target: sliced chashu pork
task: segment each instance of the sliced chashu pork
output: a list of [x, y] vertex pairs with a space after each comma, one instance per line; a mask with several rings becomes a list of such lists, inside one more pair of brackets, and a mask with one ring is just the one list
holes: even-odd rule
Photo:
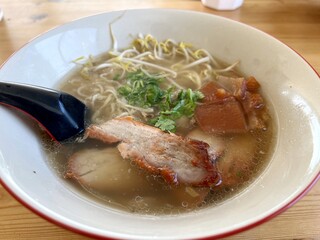
[[[113, 197], [119, 203], [130, 208], [138, 209], [140, 205], [146, 206], [154, 208], [168, 204], [178, 207], [184, 202], [191, 208], [202, 202], [209, 192], [209, 188], [204, 187], [178, 186], [173, 186], [170, 188], [163, 188], [162, 183], [155, 178], [149, 178], [141, 171], [130, 165], [130, 162], [122, 158], [116, 147], [108, 147], [104, 149], [93, 148], [81, 150], [73, 154], [69, 159], [67, 170], [65, 177], [75, 179], [80, 183], [82, 187], [95, 194], [100, 194]], [[141, 196], [140, 201], [136, 202], [136, 196]]]
[[123, 117], [110, 120], [100, 125], [93, 125], [89, 126], [86, 133], [88, 137], [98, 139], [106, 143], [119, 143], [117, 147], [121, 155], [124, 159], [128, 159], [134, 162], [140, 167], [154, 174], [161, 175], [168, 183], [175, 184], [183, 184], [195, 186], [209, 186], [213, 185], [217, 182], [219, 177], [216, 169], [214, 163], [216, 157], [214, 153], [208, 154], [208, 144], [204, 142], [181, 137], [174, 134], [165, 133], [159, 129], [134, 120], [132, 117]]
[[132, 170], [129, 162], [123, 159], [116, 148], [110, 147], [111, 148], [99, 149], [94, 148], [81, 150], [75, 153], [69, 158], [67, 169], [65, 176], [67, 178], [72, 178], [77, 180], [80, 184], [86, 188], [101, 192], [105, 192], [109, 193], [118, 191], [122, 192], [127, 191], [137, 186], [142, 186], [146, 189], [146, 182], [139, 172]]
[[255, 137], [250, 134], [238, 134], [228, 138], [223, 137], [207, 133], [199, 129], [194, 129], [186, 136], [195, 139], [201, 139], [207, 142], [210, 147], [209, 152], [213, 151], [220, 154], [221, 156], [216, 162], [218, 170], [221, 175], [222, 183], [218, 186], [234, 187], [248, 179], [250, 171], [255, 167], [254, 159], [256, 151], [256, 141]]

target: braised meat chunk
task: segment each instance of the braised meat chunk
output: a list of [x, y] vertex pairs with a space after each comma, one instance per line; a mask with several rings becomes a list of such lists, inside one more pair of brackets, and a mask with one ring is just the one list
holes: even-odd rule
[[196, 109], [195, 113], [195, 117], [201, 129], [207, 132], [218, 133], [218, 134], [229, 133], [242, 133], [247, 131], [247, 125], [245, 115], [241, 106], [238, 100], [229, 92], [225, 89], [221, 87], [215, 82], [210, 82], [204, 86], [201, 91], [205, 96], [202, 103]]
[[208, 132], [220, 134], [229, 133], [243, 133], [249, 130], [262, 129], [266, 128], [266, 123], [268, 119], [268, 115], [265, 106], [264, 100], [259, 92], [260, 85], [254, 77], [244, 78], [237, 78], [218, 76], [216, 81], [212, 81], [203, 86], [201, 90], [205, 97], [200, 105], [196, 108], [195, 117], [202, 130]]

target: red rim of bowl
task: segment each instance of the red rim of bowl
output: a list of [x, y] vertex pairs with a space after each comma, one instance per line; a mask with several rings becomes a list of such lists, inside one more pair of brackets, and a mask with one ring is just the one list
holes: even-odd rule
[[[214, 235], [202, 237], [196, 239], [203, 240], [211, 240], [218, 239], [230, 236], [251, 229], [264, 223], [268, 221], [282, 213], [291, 207], [310, 191], [320, 178], [320, 170], [315, 178], [311, 181], [307, 187], [302, 191], [293, 199], [288, 203], [276, 211], [268, 215], [257, 221], [242, 227], [222, 233]], [[119, 239], [100, 235], [88, 231], [82, 230], [59, 221], [43, 213], [36, 208], [29, 204], [21, 198], [0, 178], [0, 183], [4, 188], [8, 192], [19, 202], [34, 213], [51, 223], [81, 235], [98, 239], [108, 240], [115, 239]], [[279, 40], [273, 36], [256, 28], [246, 24], [239, 21], [208, 13], [199, 12], [187, 10], [170, 9], [176, 11], [191, 12], [201, 14], [206, 14], [215, 16], [215, 17], [227, 19], [227, 20], [239, 23], [267, 35], [277, 41], [282, 43], [296, 53], [300, 58], [304, 60], [320, 79], [320, 75], [315, 69], [303, 56], [288, 45]], [[52, 30], [86, 17], [82, 17], [72, 21], [59, 25], [47, 30], [31, 39], [24, 44], [17, 50], [13, 53], [0, 65], [0, 69], [18, 52], [25, 46], [36, 39], [40, 37], [46, 33]], [[108, 11], [110, 12], [106, 12], [88, 16], [89, 17], [100, 15], [108, 13], [113, 11]]]
[[[288, 209], [301, 199], [305, 195], [308, 193], [317, 182], [320, 178], [320, 171], [315, 178], [311, 182], [301, 193], [288, 203], [284, 206], [271, 214], [253, 223], [246, 226], [223, 233], [215, 235], [204, 237], [198, 238], [196, 239], [203, 240], [210, 240], [222, 238], [226, 237], [248, 230], [268, 221]], [[63, 223], [51, 217], [46, 215], [37, 209], [30, 205], [17, 195], [0, 179], [0, 183], [6, 190], [8, 192], [18, 201], [23, 205], [36, 214], [41, 217], [54, 224], [64, 228], [65, 229], [73, 231], [73, 232], [98, 239], [102, 239], [106, 240], [113, 239], [117, 238], [112, 238], [105, 236], [103, 236], [82, 230]]]

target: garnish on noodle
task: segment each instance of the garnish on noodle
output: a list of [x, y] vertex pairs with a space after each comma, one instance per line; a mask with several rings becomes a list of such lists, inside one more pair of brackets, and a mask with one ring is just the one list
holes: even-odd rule
[[80, 57], [73, 62], [83, 65], [80, 74], [85, 80], [88, 80], [87, 86], [80, 87], [77, 93], [85, 98], [85, 102], [90, 106], [98, 109], [91, 118], [92, 122], [97, 123], [102, 121], [102, 117], [111, 107], [112, 116], [115, 117], [129, 115], [140, 115], [141, 119], [159, 128], [164, 131], [174, 132], [176, 129], [176, 121], [182, 117], [193, 118], [195, 107], [203, 96], [199, 90], [204, 83], [219, 74], [231, 71], [235, 68], [238, 62], [226, 67], [222, 68], [212, 55], [203, 49], [196, 49], [191, 44], [184, 42], [177, 42], [171, 39], [159, 41], [150, 34], [145, 35], [139, 34], [139, 36], [133, 40], [131, 47], [120, 51], [115, 46], [106, 56], [93, 59], [90, 55], [88, 58]]

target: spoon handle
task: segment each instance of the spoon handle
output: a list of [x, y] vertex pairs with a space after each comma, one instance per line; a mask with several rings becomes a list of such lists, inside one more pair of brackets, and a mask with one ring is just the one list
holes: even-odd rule
[[79, 100], [69, 94], [46, 88], [31, 85], [7, 82], [0, 82], [0, 103], [14, 107], [28, 114], [41, 124], [55, 140], [62, 141], [81, 133], [84, 131], [84, 119], [86, 110], [86, 106]]

